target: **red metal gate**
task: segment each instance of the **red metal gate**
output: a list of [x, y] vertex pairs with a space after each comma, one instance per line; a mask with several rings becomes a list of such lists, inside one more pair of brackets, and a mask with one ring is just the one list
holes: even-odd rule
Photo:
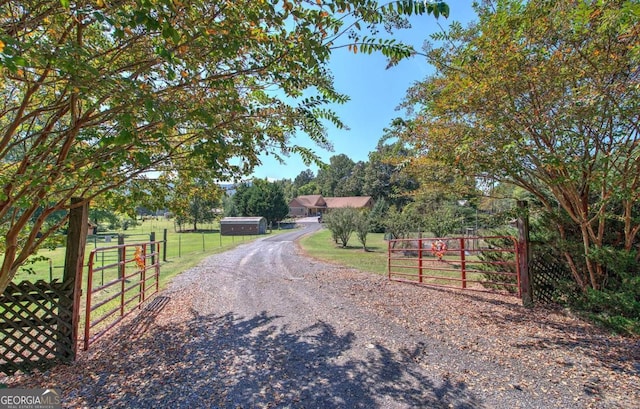
[[402, 281], [437, 286], [481, 291], [504, 292], [521, 297], [518, 239], [510, 236], [485, 236], [481, 237], [397, 239], [388, 241], [388, 280]]
[[146, 242], [120, 245], [95, 249], [90, 254], [88, 265], [85, 318], [84, 325], [84, 350], [88, 349], [89, 345], [136, 309], [140, 309], [142, 303], [158, 292], [159, 288], [159, 248], [160, 242]]

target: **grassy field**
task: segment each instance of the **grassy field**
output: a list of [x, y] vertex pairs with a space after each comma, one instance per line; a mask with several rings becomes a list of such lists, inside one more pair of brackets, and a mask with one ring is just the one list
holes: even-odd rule
[[[97, 237], [90, 236], [86, 246], [85, 266], [89, 263], [91, 252], [95, 251], [94, 264], [95, 272], [92, 281], [93, 294], [92, 299], [93, 308], [91, 315], [91, 337], [121, 317], [122, 309], [127, 313], [138, 305], [141, 290], [140, 271], [136, 266], [134, 255], [138, 243], [150, 242], [150, 232], [155, 232], [156, 241], [163, 240], [164, 229], [167, 229], [166, 261], [162, 261], [164, 254], [161, 243], [159, 287], [163, 289], [173, 277], [199, 264], [201, 260], [210, 255], [222, 252], [264, 236], [221, 236], [216, 226], [202, 226], [210, 231], [176, 233], [172, 222], [167, 220], [147, 220], [140, 225], [120, 232], [103, 233]], [[30, 271], [20, 271], [12, 282], [43, 280], [47, 282], [51, 279], [62, 279], [65, 254], [65, 248], [61, 247], [54, 250], [45, 249], [38, 252], [37, 256], [45, 259], [27, 266]], [[118, 252], [116, 248], [106, 249], [117, 246], [117, 234], [123, 234], [126, 247], [124, 280], [120, 279], [118, 267]], [[88, 268], [85, 267], [82, 278], [83, 297], [80, 305], [80, 334], [84, 333], [85, 302], [88, 291]], [[155, 280], [148, 278], [144, 285], [151, 286], [155, 287]], [[148, 261], [147, 277], [153, 275], [153, 269]], [[154, 290], [148, 286], [144, 292], [148, 297]], [[290, 230], [272, 231], [270, 234], [279, 234]], [[124, 306], [120, 306], [122, 300], [126, 300]]]
[[[123, 234], [126, 244], [148, 242], [151, 232], [155, 232], [157, 242], [162, 240], [164, 229], [167, 229], [166, 261], [162, 261], [161, 272], [161, 283], [165, 283], [178, 273], [196, 265], [206, 256], [224, 251], [254, 239], [258, 236], [221, 236], [218, 231], [218, 224], [208, 224], [198, 227], [209, 230], [198, 232], [176, 232], [173, 221], [161, 218], [157, 220], [147, 220], [136, 226], [123, 231], [100, 233], [96, 236], [89, 236], [85, 253], [85, 265], [88, 261], [90, 252], [97, 248], [117, 245], [117, 234]], [[25, 280], [32, 281], [58, 279], [62, 279], [65, 254], [65, 247], [59, 247], [54, 250], [44, 249], [40, 250], [37, 255], [45, 259], [28, 265], [17, 274], [13, 281], [18, 282]], [[113, 261], [101, 259], [101, 255], [97, 254], [96, 263], [108, 263]], [[161, 255], [164, 256], [163, 248], [161, 244]], [[278, 234], [277, 230], [271, 234]]]
[[[301, 240], [300, 244], [306, 253], [315, 258], [328, 262], [354, 268], [363, 271], [384, 275], [388, 275], [388, 244], [384, 239], [384, 235], [370, 233], [367, 237], [367, 251], [365, 252], [354, 234], [351, 238], [348, 247], [343, 248], [333, 242], [329, 230], [323, 229], [318, 232]], [[403, 250], [397, 250], [393, 253], [392, 264], [393, 277], [397, 279], [457, 287], [462, 285], [462, 280], [460, 255], [456, 253], [445, 255], [440, 263], [428, 250], [423, 251], [422, 273], [424, 277], [420, 278], [419, 273], [417, 253], [414, 248], [409, 251], [416, 254], [403, 255]], [[482, 263], [476, 254], [466, 255], [466, 286], [484, 288], [478, 283], [487, 279], [484, 272], [477, 270], [478, 265]], [[501, 277], [500, 281], [510, 282]]]
[[328, 229], [323, 229], [312, 235], [304, 237], [301, 241], [300, 244], [307, 254], [318, 259], [383, 275], [387, 273], [387, 243], [384, 239], [384, 234], [369, 233], [367, 237], [367, 251], [365, 252], [356, 235], [352, 235], [349, 241], [349, 245], [345, 249], [335, 244]]

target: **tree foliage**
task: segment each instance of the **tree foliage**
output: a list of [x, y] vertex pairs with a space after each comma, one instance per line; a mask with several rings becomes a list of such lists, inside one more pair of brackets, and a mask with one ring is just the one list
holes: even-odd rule
[[557, 225], [561, 239], [568, 242], [576, 238], [580, 246], [579, 252], [564, 251], [564, 256], [570, 266], [576, 283], [582, 288], [600, 288], [610, 274], [598, 255], [610, 249], [627, 253], [636, 252], [640, 225], [640, 129], [639, 125], [640, 101], [640, 33], [639, 26], [640, 4], [634, 1], [598, 2], [555, 1], [541, 8], [538, 3], [515, 0], [496, 0], [477, 7], [479, 22], [467, 28], [455, 24], [449, 32], [435, 36], [445, 45], [427, 50], [430, 61], [438, 72], [412, 88], [407, 97], [407, 106], [419, 106], [411, 121], [411, 130], [403, 135], [418, 154], [414, 164], [419, 171], [439, 166], [456, 175], [478, 177], [516, 185], [531, 193], [548, 213], [561, 209], [571, 223]]
[[458, 207], [453, 203], [438, 203], [422, 207], [421, 215], [419, 218], [421, 222], [420, 225], [422, 229], [431, 233], [436, 237], [444, 237], [460, 230], [464, 223], [464, 219], [461, 215]]
[[215, 183], [201, 178], [182, 178], [179, 171], [176, 177], [172, 178], [171, 184], [173, 187], [170, 191], [167, 200], [168, 209], [174, 216], [181, 229], [183, 225], [190, 224], [193, 231], [198, 231], [198, 224], [214, 221], [216, 215], [216, 209], [220, 207], [222, 195], [223, 195], [222, 189]]
[[[55, 0], [29, 1], [0, 3], [0, 90], [4, 101], [0, 108], [0, 222], [4, 256], [0, 271], [0, 290], [6, 287], [20, 265], [67, 220], [50, 221], [48, 217], [58, 210], [68, 210], [72, 196], [86, 201], [100, 198], [113, 206], [134, 208], [143, 195], [165, 197], [155, 190], [168, 187], [147, 183], [149, 171], [170, 174], [180, 170], [185, 178], [207, 174], [207, 178], [223, 180], [247, 174], [259, 163], [259, 155], [266, 152], [278, 155], [300, 154], [307, 162], [317, 159], [312, 149], [295, 145], [291, 139], [296, 132], [304, 132], [320, 146], [328, 145], [324, 124], [327, 120], [339, 128], [343, 124], [327, 106], [347, 99], [334, 88], [327, 63], [333, 49], [347, 47], [364, 52], [382, 51], [392, 62], [415, 53], [414, 49], [393, 41], [381, 41], [373, 34], [393, 9], [396, 15], [423, 14], [447, 15], [447, 7], [438, 3], [401, 1], [382, 6], [375, 1], [345, 0], [309, 2], [301, 0], [233, 1], [116, 0], [107, 2]], [[197, 170], [191, 163], [203, 164]]]
[[382, 198], [375, 201], [374, 205], [369, 214], [370, 231], [374, 233], [384, 233], [385, 229], [384, 223], [389, 206], [385, 200], [386, 199]]
[[287, 215], [289, 211], [288, 204], [285, 199], [284, 192], [281, 185], [276, 182], [270, 182], [264, 179], [254, 179], [252, 182], [239, 184], [233, 198], [234, 204], [240, 216], [258, 216], [265, 217], [269, 224], [283, 220]]
[[300, 172], [295, 178], [293, 182], [293, 183], [296, 188], [300, 188], [305, 185], [315, 180], [315, 176], [314, 172], [310, 169], [306, 169], [306, 170]]
[[345, 154], [333, 155], [329, 160], [329, 164], [320, 168], [316, 178], [316, 182], [320, 188], [322, 195], [329, 197], [340, 196], [341, 185], [345, 184], [349, 178], [355, 165], [355, 163]]
[[358, 217], [358, 209], [347, 207], [343, 208], [334, 209], [324, 215], [323, 220], [326, 227], [331, 231], [333, 239], [343, 247], [347, 247], [348, 242], [352, 234], [356, 228], [356, 220]]
[[356, 216], [353, 222], [354, 224], [354, 229], [356, 233], [358, 240], [362, 245], [364, 251], [367, 251], [367, 245], [366, 247], [368, 233], [369, 233], [371, 229], [371, 225], [370, 212], [367, 210], [363, 210], [357, 212]]
[[[410, 156], [410, 152], [401, 141], [395, 140], [401, 135], [401, 131], [405, 122], [396, 118], [390, 128], [385, 129], [385, 134], [378, 143], [375, 150], [369, 154], [369, 159], [365, 166], [362, 189], [363, 194], [371, 196], [377, 201], [383, 199], [391, 205], [401, 207], [410, 201], [410, 196], [419, 186], [416, 178], [403, 171]], [[388, 142], [393, 139], [396, 141]]]

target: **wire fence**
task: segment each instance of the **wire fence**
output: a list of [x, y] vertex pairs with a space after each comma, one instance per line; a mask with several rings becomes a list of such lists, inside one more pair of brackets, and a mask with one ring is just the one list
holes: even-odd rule
[[[178, 232], [167, 229], [163, 229], [159, 232], [125, 234], [114, 232], [103, 232], [87, 236], [85, 251], [87, 255], [92, 251], [97, 248], [140, 242], [160, 241], [160, 252], [161, 262], [173, 261], [231, 246], [250, 240], [252, 236], [229, 236], [221, 235], [219, 230], [210, 230], [194, 232]], [[41, 251], [41, 260], [29, 265], [27, 269], [19, 272], [13, 281], [19, 281], [26, 280], [34, 282], [38, 280], [43, 280], [51, 282], [55, 279], [63, 279], [65, 248], [61, 247], [51, 251]], [[103, 266], [115, 262], [105, 253], [100, 253], [94, 263], [98, 266]]]

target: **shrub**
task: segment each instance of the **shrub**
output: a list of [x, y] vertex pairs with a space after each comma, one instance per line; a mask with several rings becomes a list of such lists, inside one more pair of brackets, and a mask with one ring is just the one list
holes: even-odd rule
[[326, 213], [323, 219], [326, 226], [331, 232], [333, 238], [336, 243], [340, 243], [342, 247], [346, 247], [351, 235], [356, 228], [355, 221], [358, 216], [358, 211], [353, 208], [339, 208]]
[[365, 211], [356, 212], [358, 213], [354, 221], [354, 228], [356, 232], [359, 241], [362, 245], [364, 250], [367, 251], [366, 243], [368, 234], [371, 228], [371, 223], [370, 216], [369, 212]]

